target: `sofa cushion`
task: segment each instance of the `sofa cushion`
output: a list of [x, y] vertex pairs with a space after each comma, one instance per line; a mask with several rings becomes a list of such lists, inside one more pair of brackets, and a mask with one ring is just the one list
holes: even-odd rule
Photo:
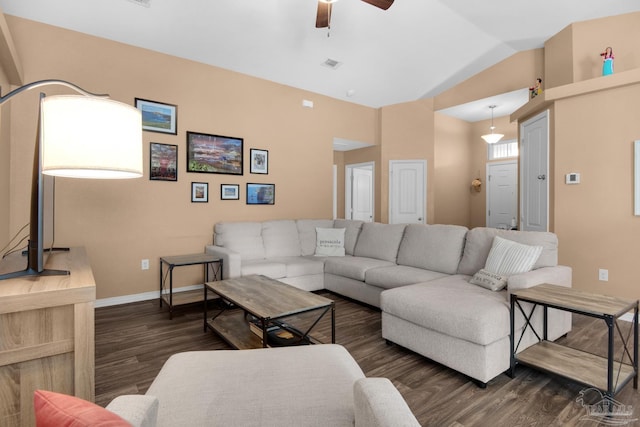
[[546, 232], [536, 232], [503, 230], [481, 227], [468, 230], [462, 258], [458, 267], [458, 273], [471, 276], [484, 267], [495, 236], [499, 236], [503, 238], [527, 245], [538, 245], [543, 247], [542, 253], [535, 264], [533, 269], [544, 267], [552, 267], [557, 265], [558, 247], [558, 241], [557, 237], [554, 233]]
[[334, 228], [345, 228], [345, 253], [349, 255], [353, 255], [358, 238], [364, 223], [363, 221], [357, 220], [336, 219], [334, 222]]
[[245, 276], [257, 274], [258, 275], [264, 275], [270, 278], [275, 279], [286, 277], [287, 273], [287, 267], [284, 263], [271, 260], [251, 260], [242, 262], [241, 271], [241, 276]]
[[386, 267], [395, 265], [394, 263], [373, 258], [347, 256], [343, 257], [330, 257], [325, 260], [324, 272], [356, 280], [363, 281], [365, 280], [365, 274], [367, 270], [379, 267]]
[[509, 305], [506, 298], [506, 291], [494, 292], [469, 283], [469, 277], [464, 275], [453, 275], [423, 283], [386, 290], [381, 293], [381, 309], [385, 312], [420, 326], [454, 337], [482, 345], [487, 345], [508, 336], [510, 331]]
[[345, 254], [344, 242], [345, 228], [316, 228], [317, 242], [315, 251], [315, 255], [320, 256], [344, 256]]
[[262, 235], [262, 223], [258, 222], [221, 222], [214, 225], [214, 243], [215, 245], [224, 247], [240, 254], [242, 261], [246, 260], [265, 259], [265, 254], [264, 245]]
[[255, 426], [259, 425], [300, 426], [354, 426], [353, 383], [365, 375], [344, 347], [334, 344], [318, 345], [262, 349], [202, 351], [178, 353], [169, 358], [149, 388], [147, 393], [159, 398], [158, 426]]
[[34, 407], [36, 423], [37, 427], [75, 427], [92, 426], [131, 427], [131, 424], [118, 415], [93, 403], [74, 396], [43, 390], [36, 390], [34, 393]]
[[322, 274], [324, 270], [324, 258], [320, 257], [311, 256], [307, 257], [278, 257], [270, 259], [271, 262], [283, 264], [285, 267], [286, 272], [284, 277], [294, 277], [318, 274]]
[[333, 220], [315, 219], [303, 219], [295, 221], [298, 231], [301, 252], [301, 254], [305, 256], [310, 255], [314, 255], [316, 246], [316, 227], [327, 228], [333, 227], [334, 222]]
[[406, 228], [398, 251], [397, 264], [404, 265], [449, 274], [456, 274], [463, 250], [467, 231], [466, 227], [454, 225], [433, 225], [409, 224]]
[[530, 271], [540, 255], [543, 246], [534, 246], [522, 244], [496, 236], [486, 261], [484, 269], [499, 275], [507, 276], [524, 273]]
[[433, 271], [413, 267], [397, 265], [375, 268], [370, 269], [365, 272], [365, 281], [367, 284], [386, 289], [429, 281], [445, 276], [445, 274]]
[[420, 425], [400, 393], [388, 378], [361, 378], [354, 383], [355, 427], [389, 427], [393, 426], [412, 427], [419, 427]]
[[291, 220], [275, 220], [273, 221], [266, 221], [262, 223], [262, 235], [264, 243], [265, 253], [265, 258], [269, 258], [287, 256], [298, 256], [302, 255], [297, 225], [295, 221]]
[[401, 224], [364, 223], [354, 250], [354, 255], [360, 257], [365, 257], [388, 261], [395, 263], [397, 258], [398, 250], [406, 226]]

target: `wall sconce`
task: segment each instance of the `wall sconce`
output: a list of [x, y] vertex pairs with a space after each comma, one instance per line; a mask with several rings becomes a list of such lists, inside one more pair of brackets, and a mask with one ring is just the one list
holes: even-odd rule
[[480, 179], [481, 178], [475, 178], [471, 183], [471, 187], [474, 191], [479, 192], [481, 191], [481, 187], [482, 183]]

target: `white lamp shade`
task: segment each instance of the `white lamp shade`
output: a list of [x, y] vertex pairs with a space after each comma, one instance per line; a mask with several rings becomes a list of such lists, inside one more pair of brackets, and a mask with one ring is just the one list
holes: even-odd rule
[[141, 177], [143, 173], [142, 126], [140, 111], [132, 106], [106, 98], [75, 95], [43, 97], [41, 108], [42, 158], [42, 170], [44, 174], [66, 177], [115, 179]]
[[491, 134], [482, 135], [481, 137], [486, 141], [484, 142], [491, 144], [496, 143], [501, 139], [502, 139], [504, 135], [502, 134], [491, 133]]

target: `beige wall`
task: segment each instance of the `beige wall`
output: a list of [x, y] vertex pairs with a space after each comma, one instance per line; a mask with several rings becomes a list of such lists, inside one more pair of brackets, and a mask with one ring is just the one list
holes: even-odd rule
[[[575, 288], [635, 299], [639, 298], [637, 261], [640, 257], [640, 247], [637, 240], [640, 235], [640, 217], [633, 216], [633, 175], [633, 140], [640, 140], [640, 107], [637, 101], [640, 97], [640, 82], [634, 85], [560, 100], [555, 103], [555, 181], [555, 230], [558, 235], [560, 244], [560, 262], [573, 267], [573, 284]], [[581, 185], [565, 185], [563, 177], [570, 172], [580, 172]], [[609, 269], [609, 282], [598, 281], [598, 268]]]
[[543, 88], [551, 88], [571, 83], [574, 81], [573, 41], [573, 26], [570, 25], [546, 41], [544, 46], [544, 75]]
[[[10, 132], [11, 126], [7, 124], [10, 123], [11, 107], [8, 103], [0, 107], [0, 122], [3, 126], [0, 126], [0, 248], [4, 247], [12, 237], [10, 233], [10, 181], [11, 177], [10, 170]], [[6, 95], [9, 90], [9, 86], [5, 77], [4, 73], [0, 73], [0, 86], [2, 89], [2, 95]], [[1, 257], [4, 252], [2, 250]]]
[[435, 117], [434, 183], [434, 214], [433, 223], [442, 224], [454, 224], [466, 226], [470, 223], [471, 201], [475, 194], [470, 185], [473, 178], [471, 173], [472, 153], [472, 125], [465, 121], [441, 114], [436, 112]]
[[[209, 66], [13, 17], [6, 17], [22, 60], [27, 82], [54, 77], [71, 81], [91, 91], [110, 93], [115, 99], [132, 105], [136, 97], [178, 105], [178, 136], [144, 132], [144, 157], [145, 175], [142, 179], [119, 181], [57, 179], [56, 193], [57, 245], [85, 246], [90, 256], [97, 283], [97, 297], [101, 298], [153, 291], [158, 287], [159, 256], [203, 251], [204, 244], [211, 243], [213, 223], [228, 220], [261, 220], [281, 218], [329, 218], [332, 214], [332, 141], [334, 136], [365, 141], [376, 140], [376, 110], [344, 102]], [[186, 130], [240, 137], [244, 138], [244, 161], [248, 162], [250, 148], [269, 149], [269, 175], [250, 175], [246, 165], [244, 176], [186, 173]], [[27, 221], [32, 145], [24, 141], [34, 141], [37, 102], [24, 95], [12, 108], [12, 171], [11, 224], [12, 232]], [[151, 141], [178, 145], [178, 182], [158, 182], [148, 180], [149, 145]], [[245, 206], [245, 182], [276, 183], [276, 202], [274, 206]], [[209, 203], [190, 203], [191, 181], [209, 182]], [[219, 190], [221, 183], [241, 184], [241, 201], [221, 201]], [[315, 109], [302, 109], [302, 99], [314, 100]], [[151, 259], [151, 270], [141, 271], [140, 260]]]

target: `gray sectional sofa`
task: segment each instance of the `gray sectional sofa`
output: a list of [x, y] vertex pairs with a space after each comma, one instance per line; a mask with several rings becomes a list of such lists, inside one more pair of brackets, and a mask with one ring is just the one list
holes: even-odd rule
[[[483, 384], [509, 369], [509, 342], [510, 324], [508, 294], [510, 290], [531, 287], [542, 282], [571, 287], [571, 268], [557, 264], [558, 237], [552, 233], [509, 231], [481, 227], [469, 230], [465, 227], [453, 225], [395, 225], [346, 220], [314, 220], [305, 219], [256, 222], [229, 222], [214, 224], [214, 245], [206, 246], [205, 251], [224, 259], [224, 278], [230, 278], [253, 274], [261, 274], [310, 291], [326, 289], [379, 308], [382, 312], [382, 337], [456, 370]], [[542, 247], [541, 253], [530, 271], [507, 276], [507, 290], [493, 291], [471, 283], [471, 278], [484, 267], [496, 236], [526, 245]], [[344, 229], [344, 256], [316, 256], [316, 228], [331, 228]], [[571, 330], [571, 313], [549, 310], [549, 337], [554, 340]], [[526, 333], [519, 348], [520, 352], [535, 342], [535, 335]], [[534, 326], [542, 325], [542, 312], [533, 316]], [[517, 312], [516, 328], [519, 332], [523, 326], [523, 317]]]

